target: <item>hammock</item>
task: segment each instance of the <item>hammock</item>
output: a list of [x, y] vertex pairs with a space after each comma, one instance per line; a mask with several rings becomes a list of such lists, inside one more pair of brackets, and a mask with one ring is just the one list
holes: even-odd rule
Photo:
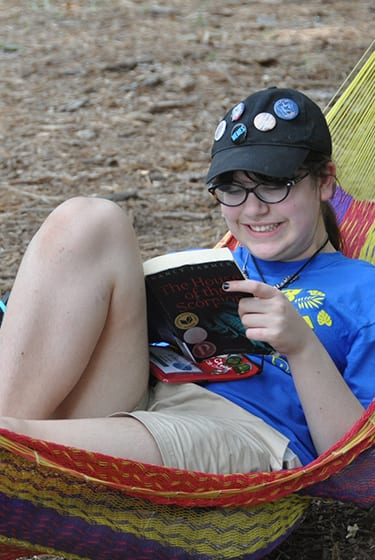
[[[375, 502], [375, 399], [355, 426], [329, 450], [305, 467], [275, 472], [215, 475], [156, 466], [94, 453], [33, 439], [0, 429], [0, 560], [12, 560], [25, 555], [53, 554], [62, 556], [67, 560], [91, 559], [96, 560], [255, 560], [263, 557], [282, 542], [299, 523], [314, 496], [326, 497], [351, 502], [362, 507], [371, 507]], [[327, 114], [334, 140], [334, 156], [339, 165], [339, 178], [346, 187], [337, 189], [334, 204], [345, 239], [347, 254], [375, 262], [375, 247], [374, 174], [372, 158], [374, 151], [374, 83], [375, 53], [372, 45], [350, 77], [350, 85], [345, 87]], [[236, 241], [227, 234], [219, 243], [233, 245]]]

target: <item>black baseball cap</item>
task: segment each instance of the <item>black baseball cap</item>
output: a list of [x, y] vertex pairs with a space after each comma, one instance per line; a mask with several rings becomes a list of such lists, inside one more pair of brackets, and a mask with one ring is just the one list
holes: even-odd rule
[[231, 108], [217, 126], [211, 153], [212, 160], [207, 176], [207, 184], [222, 173], [244, 170], [273, 177], [293, 177], [301, 166], [310, 151], [320, 153], [330, 157], [332, 152], [331, 136], [324, 116], [318, 105], [301, 92], [293, 89], [272, 87], [255, 93]]

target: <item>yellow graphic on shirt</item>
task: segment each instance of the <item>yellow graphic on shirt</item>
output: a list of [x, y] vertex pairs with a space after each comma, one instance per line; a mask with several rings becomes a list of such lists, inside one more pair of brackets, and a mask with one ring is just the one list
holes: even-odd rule
[[295, 300], [296, 296], [301, 293], [302, 290], [300, 289], [287, 289], [283, 290], [284, 295], [291, 301], [291, 302]]
[[[299, 309], [308, 309], [319, 308], [324, 304], [325, 296], [323, 292], [316, 290], [309, 290], [305, 291], [300, 289], [301, 290], [286, 290], [283, 292], [289, 300], [295, 304]], [[303, 295], [299, 295], [303, 292]]]
[[[283, 291], [284, 295], [298, 308], [308, 325], [313, 329], [317, 326], [332, 326], [332, 319], [328, 312], [322, 308], [325, 302], [326, 294], [322, 291], [310, 289], [310, 290], [295, 289], [287, 290], [289, 289]], [[316, 309], [317, 314], [313, 313]]]
[[284, 358], [278, 355], [270, 355], [270, 360], [272, 364], [277, 366], [277, 367], [285, 372], [285, 373], [290, 374], [290, 367], [288, 361]]
[[[326, 295], [324, 292], [318, 290], [286, 289], [282, 292], [287, 298], [300, 312], [302, 316], [311, 329], [324, 326], [331, 327], [333, 323], [332, 319], [329, 313], [323, 308], [325, 303]], [[286, 373], [290, 373], [289, 365], [286, 359], [280, 356], [273, 356], [271, 359], [272, 363], [277, 366]]]
[[321, 325], [332, 326], [332, 320], [329, 314], [323, 310], [318, 313], [317, 318], [318, 324]]

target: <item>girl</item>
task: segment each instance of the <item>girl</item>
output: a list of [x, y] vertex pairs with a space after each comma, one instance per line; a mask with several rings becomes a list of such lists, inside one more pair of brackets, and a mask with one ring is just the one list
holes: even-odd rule
[[34, 437], [155, 464], [218, 473], [283, 469], [308, 463], [331, 446], [350, 429], [374, 397], [375, 341], [374, 266], [361, 261], [352, 261], [341, 254], [341, 238], [329, 201], [335, 191], [335, 166], [331, 159], [331, 138], [323, 114], [314, 102], [297, 90], [272, 88], [255, 93], [229, 110], [216, 129], [208, 178], [209, 190], [221, 205], [223, 216], [240, 245], [234, 254], [249, 279], [225, 284], [222, 289], [245, 293], [237, 310], [249, 338], [266, 341], [278, 351], [276, 355], [264, 357], [262, 374], [238, 381], [176, 384], [149, 383], [146, 304], [142, 265], [134, 232], [121, 209], [106, 200], [77, 198], [65, 202], [52, 213], [34, 237], [20, 265], [0, 332], [1, 363], [0, 426]]

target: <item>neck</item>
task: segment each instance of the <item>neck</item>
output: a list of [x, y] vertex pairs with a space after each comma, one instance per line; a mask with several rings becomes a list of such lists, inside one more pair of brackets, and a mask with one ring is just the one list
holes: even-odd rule
[[316, 254], [330, 252], [336, 252], [336, 251], [329, 239], [328, 234], [325, 232], [308, 244], [304, 250], [296, 255], [292, 256], [291, 254], [291, 258], [281, 259], [279, 260], [284, 260], [286, 262], [301, 261], [301, 260], [313, 258]]
[[[334, 250], [332, 246], [329, 242], [328, 236], [324, 241], [315, 251], [293, 274], [289, 275], [279, 282], [274, 285], [280, 290], [285, 288], [298, 279], [303, 270], [313, 261], [320, 252], [333, 252], [328, 246], [329, 243], [331, 247]], [[268, 283], [267, 282], [263, 274], [255, 257], [250, 253], [249, 253], [245, 261], [243, 268], [243, 274], [247, 277], [246, 269], [249, 255], [252, 260], [255, 267], [260, 277], [264, 283]], [[324, 251], [326, 248], [327, 246], [327, 251]]]

